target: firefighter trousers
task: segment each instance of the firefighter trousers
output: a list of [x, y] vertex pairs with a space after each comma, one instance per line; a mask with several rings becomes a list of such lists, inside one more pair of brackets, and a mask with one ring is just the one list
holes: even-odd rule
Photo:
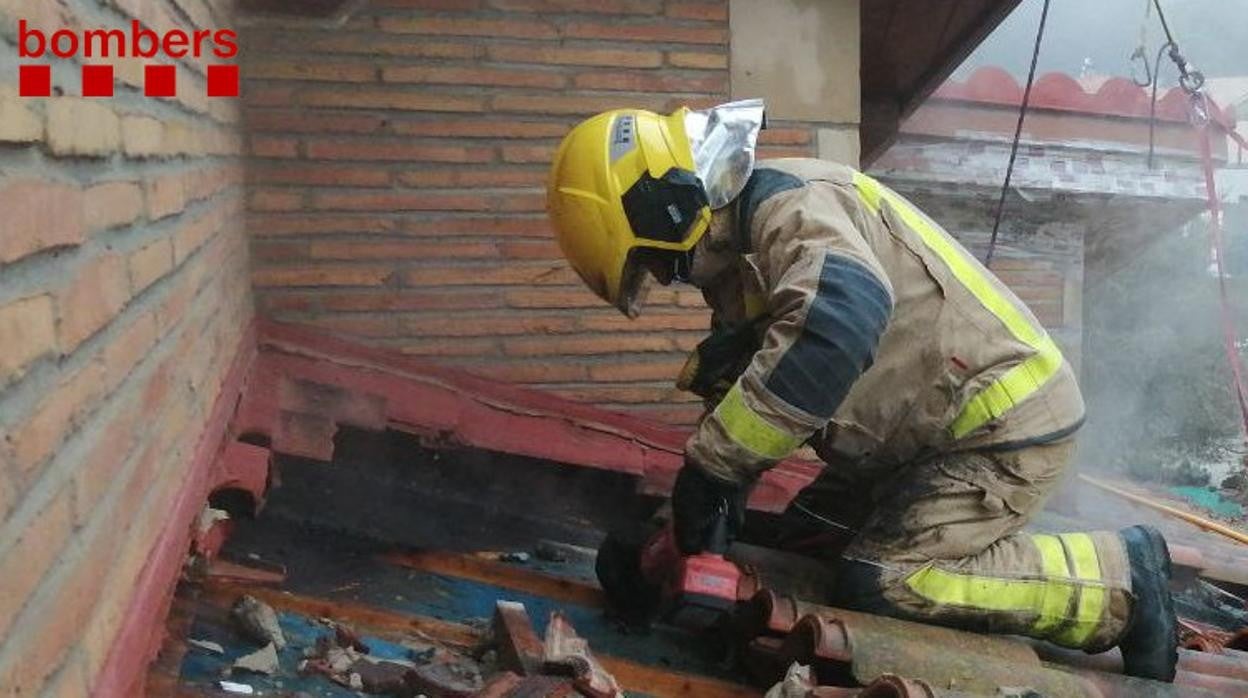
[[1126, 629], [1130, 611], [1130, 570], [1122, 540], [1113, 532], [1037, 534], [1019, 532], [1056, 487], [1073, 454], [1073, 440], [997, 452], [967, 452], [942, 455], [899, 470], [873, 487], [868, 506], [854, 507], [864, 499], [834, 466], [799, 495], [794, 506], [810, 512], [839, 512], [841, 520], [852, 523], [858, 532], [841, 554], [833, 600], [843, 607], [970, 630], [1031, 636], [1063, 646], [1097, 652], [1114, 646]]

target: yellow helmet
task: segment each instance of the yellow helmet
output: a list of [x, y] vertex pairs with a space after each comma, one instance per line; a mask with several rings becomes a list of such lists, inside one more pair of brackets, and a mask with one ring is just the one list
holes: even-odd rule
[[626, 109], [609, 111], [583, 121], [564, 138], [554, 158], [547, 189], [547, 208], [561, 249], [575, 271], [595, 293], [630, 317], [636, 315], [648, 276], [643, 260], [651, 250], [685, 252], [691, 250], [708, 228], [712, 214], [705, 189], [695, 173], [694, 159], [685, 127], [686, 108], [666, 116], [643, 110]]

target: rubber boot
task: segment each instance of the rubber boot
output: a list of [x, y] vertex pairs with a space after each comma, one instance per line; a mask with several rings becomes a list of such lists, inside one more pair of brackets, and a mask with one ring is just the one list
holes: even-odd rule
[[1125, 545], [1131, 570], [1132, 595], [1133, 599], [1128, 627], [1119, 644], [1124, 663], [1124, 673], [1133, 676], [1167, 682], [1175, 680], [1178, 641], [1177, 622], [1169, 587], [1171, 564], [1168, 548], [1160, 532], [1149, 526], [1133, 526], [1118, 532]]

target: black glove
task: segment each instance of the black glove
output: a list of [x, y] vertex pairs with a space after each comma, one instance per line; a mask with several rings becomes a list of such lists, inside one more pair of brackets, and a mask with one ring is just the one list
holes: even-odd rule
[[676, 381], [677, 388], [700, 396], [714, 404], [718, 402], [747, 367], [760, 346], [756, 330], [758, 320], [715, 330], [691, 352]]
[[699, 466], [687, 458], [684, 466], [678, 474], [672, 494], [673, 525], [677, 545], [685, 555], [707, 552], [723, 554], [735, 539], [744, 522], [748, 487], [720, 480], [709, 475]]

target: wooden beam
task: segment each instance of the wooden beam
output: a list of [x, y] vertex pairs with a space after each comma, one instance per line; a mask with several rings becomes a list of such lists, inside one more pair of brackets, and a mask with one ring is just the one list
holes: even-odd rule
[[524, 592], [549, 598], [558, 601], [593, 608], [602, 608], [606, 606], [605, 594], [596, 584], [542, 573], [513, 564], [486, 559], [467, 554], [438, 551], [418, 551], [384, 554], [381, 559], [389, 563], [426, 572], [471, 580], [510, 590]]

